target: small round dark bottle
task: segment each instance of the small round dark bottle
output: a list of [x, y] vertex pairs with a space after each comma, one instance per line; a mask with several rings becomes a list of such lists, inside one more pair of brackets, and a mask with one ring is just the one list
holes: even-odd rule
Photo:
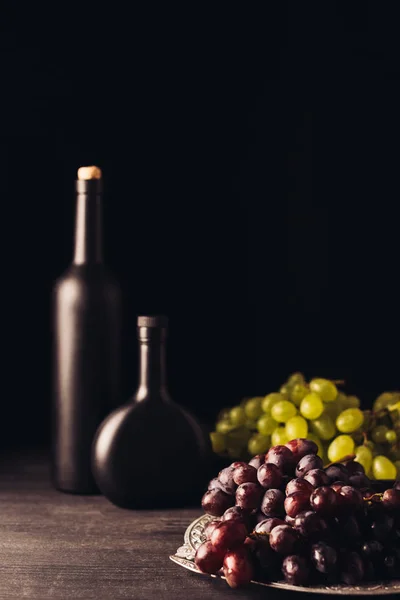
[[99, 489], [115, 505], [125, 508], [161, 508], [182, 506], [193, 501], [198, 503], [206, 482], [211, 454], [209, 436], [196, 419], [171, 399], [166, 387], [166, 372], [165, 349], [167, 330], [167, 318], [162, 316], [148, 317], [138, 317], [138, 332], [140, 351], [140, 372], [138, 388], [131, 401], [116, 410], [105, 419], [98, 429], [93, 445], [93, 473]]

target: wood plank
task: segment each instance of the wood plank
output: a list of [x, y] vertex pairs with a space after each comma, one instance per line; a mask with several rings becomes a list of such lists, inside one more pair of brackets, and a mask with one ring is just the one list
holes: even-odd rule
[[[191, 521], [201, 513], [201, 509], [157, 511], [130, 511], [117, 508], [101, 496], [86, 497], [63, 494], [52, 489], [48, 477], [48, 466], [45, 460], [17, 458], [12, 461], [3, 462], [0, 469], [0, 598], [9, 600], [27, 598], [44, 599], [149, 600], [189, 600], [219, 598], [237, 599], [265, 597], [267, 591], [253, 590], [231, 591], [223, 581], [217, 581], [191, 573], [173, 563], [168, 557], [182, 544], [184, 530]], [[275, 591], [267, 590], [270, 598], [278, 597]]]

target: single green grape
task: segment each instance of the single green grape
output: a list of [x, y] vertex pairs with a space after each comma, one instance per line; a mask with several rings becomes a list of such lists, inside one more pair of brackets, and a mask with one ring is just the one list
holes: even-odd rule
[[379, 412], [385, 408], [395, 403], [396, 403], [397, 399], [396, 394], [392, 392], [384, 392], [377, 397], [373, 405], [373, 408], [374, 412]]
[[251, 456], [258, 454], [262, 454], [266, 452], [270, 446], [270, 438], [259, 434], [255, 434], [251, 436], [248, 442], [248, 451]]
[[356, 408], [350, 408], [343, 411], [337, 418], [336, 422], [336, 426], [339, 431], [343, 433], [351, 433], [355, 431], [360, 428], [363, 423], [364, 419], [364, 414], [360, 409]]
[[315, 378], [311, 380], [309, 385], [311, 392], [318, 394], [322, 401], [327, 403], [335, 401], [338, 395], [338, 391], [336, 385], [331, 381], [326, 379], [320, 378]]
[[281, 401], [276, 403], [272, 406], [271, 412], [271, 416], [279, 423], [285, 423], [291, 418], [297, 414], [297, 410], [294, 404], [286, 400]]
[[309, 432], [307, 436], [307, 440], [308, 439], [315, 442], [318, 447], [318, 451], [317, 453], [320, 457], [320, 458], [324, 459], [325, 452], [321, 441], [319, 437], [313, 433]]
[[285, 429], [287, 435], [289, 440], [300, 438], [307, 438], [308, 430], [308, 425], [306, 419], [299, 415], [298, 415], [291, 418], [286, 422]]
[[290, 392], [289, 397], [290, 401], [292, 402], [298, 407], [303, 399], [308, 393], [308, 387], [302, 383], [298, 383], [293, 386], [293, 387]]
[[384, 444], [375, 444], [375, 446], [372, 452], [373, 453], [373, 457], [386, 454], [387, 445], [386, 443]]
[[258, 419], [261, 416], [262, 410], [261, 406], [262, 398], [258, 397], [255, 397], [248, 399], [244, 407], [245, 413], [247, 418], [254, 420]]
[[336, 433], [336, 429], [335, 424], [331, 417], [324, 412], [318, 419], [311, 420], [311, 428], [314, 433], [322, 440], [326, 441], [330, 440], [334, 437]]
[[326, 416], [328, 417], [335, 423], [337, 417], [342, 411], [342, 407], [339, 402], [335, 401], [327, 404], [324, 404], [324, 410], [322, 415], [320, 416]]
[[349, 395], [347, 398], [347, 407], [345, 408], [360, 408], [361, 402], [359, 398], [357, 396], [353, 395]]
[[244, 422], [244, 427], [250, 431], [256, 431], [257, 429], [257, 423], [255, 420], [247, 419], [245, 423]]
[[270, 415], [264, 414], [258, 419], [257, 424], [257, 428], [259, 433], [265, 436], [271, 435], [275, 428], [280, 424], [276, 421]]
[[363, 428], [359, 428], [354, 432], [351, 433], [351, 436], [355, 442], [355, 443], [357, 446], [363, 444], [364, 440], [364, 433]]
[[302, 416], [310, 420], [316, 419], [321, 416], [324, 408], [322, 401], [319, 395], [315, 392], [311, 392], [304, 397], [300, 405], [300, 412]]
[[371, 450], [365, 445], [361, 445], [356, 447], [355, 452], [355, 461], [362, 465], [367, 475], [370, 471], [372, 466], [372, 462], [373, 458]]
[[276, 392], [275, 392], [268, 394], [262, 401], [262, 409], [264, 413], [270, 414], [271, 412], [272, 406], [276, 403], [280, 401], [285, 400], [285, 396], [280, 393]]
[[231, 409], [230, 414], [230, 419], [231, 423], [237, 426], [239, 426], [245, 423], [246, 419], [246, 415], [243, 407], [239, 406], [236, 406]]
[[348, 407], [346, 405], [347, 399], [347, 395], [342, 391], [338, 391], [338, 394], [334, 404], [336, 404], [341, 407], [341, 410]]
[[284, 399], [288, 400], [290, 395], [291, 387], [286, 384], [285, 384], [280, 387], [279, 392], [284, 398]]
[[285, 427], [277, 427], [272, 434], [271, 438], [271, 442], [272, 446], [279, 445], [285, 445], [289, 440], [288, 436], [287, 436]]
[[229, 421], [225, 420], [221, 420], [216, 423], [216, 431], [223, 434], [227, 433], [233, 430], [236, 427]]
[[375, 418], [371, 410], [364, 410], [363, 412], [364, 418], [363, 423], [363, 427], [364, 431], [370, 431], [375, 425]]
[[400, 460], [400, 447], [398, 447], [397, 445], [391, 447], [388, 454], [387, 453], [388, 458], [389, 458], [394, 462], [398, 460]]
[[219, 413], [217, 417], [217, 422], [220, 421], [229, 421], [230, 417], [230, 408], [222, 408]]
[[353, 439], [347, 435], [340, 435], [331, 442], [328, 448], [328, 457], [331, 462], [339, 462], [345, 457], [354, 453], [355, 444]]
[[288, 379], [286, 383], [287, 384], [289, 388], [293, 388], [295, 385], [299, 384], [303, 385], [305, 384], [305, 380], [304, 375], [300, 372], [296, 372], [292, 374], [291, 374]]
[[386, 441], [391, 444], [395, 443], [397, 440], [397, 435], [395, 431], [393, 430], [389, 430], [388, 432], [387, 430], [385, 437], [386, 437]]
[[213, 451], [218, 454], [222, 453], [226, 450], [225, 437], [223, 434], [216, 431], [210, 433], [210, 438], [212, 446]]
[[371, 436], [373, 441], [378, 444], [381, 444], [386, 442], [386, 434], [388, 431], [388, 427], [384, 425], [377, 425], [372, 431]]
[[372, 471], [374, 476], [376, 480], [389, 479], [395, 479], [397, 474], [396, 466], [385, 456], [381, 455], [377, 455], [373, 460], [372, 467]]
[[248, 429], [242, 426], [226, 434], [227, 446], [232, 445], [240, 445], [245, 447], [251, 435], [251, 433]]
[[371, 453], [373, 452], [375, 448], [375, 443], [370, 440], [366, 440], [363, 445], [370, 449]]

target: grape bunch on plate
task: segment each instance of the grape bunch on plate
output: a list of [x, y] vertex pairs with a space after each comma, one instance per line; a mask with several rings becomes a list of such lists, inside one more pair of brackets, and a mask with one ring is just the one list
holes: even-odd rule
[[299, 586], [341, 583], [353, 585], [361, 582], [394, 579], [400, 577], [400, 480], [383, 493], [374, 493], [362, 465], [351, 459], [324, 467], [315, 442], [305, 439], [296, 439], [270, 448], [267, 453], [254, 456], [249, 462], [235, 462], [225, 468], [211, 481], [202, 499], [202, 506], [206, 513], [214, 517], [205, 528], [205, 540], [197, 549], [195, 563], [201, 572], [224, 575], [231, 588], [245, 585], [253, 579], [260, 581], [279, 581], [283, 579], [292, 584]]
[[330, 461], [339, 461], [344, 455], [355, 454], [355, 460], [362, 464], [370, 479], [393, 479], [400, 475], [400, 392], [385, 392], [376, 399], [372, 410], [361, 410], [359, 397], [346, 394], [337, 387], [344, 382], [315, 378], [307, 382], [301, 373], [293, 373], [278, 392], [271, 393], [264, 397], [245, 398], [241, 404], [221, 411], [211, 438], [214, 451], [219, 455], [238, 459], [247, 460], [254, 454], [264, 453], [273, 445], [281, 445], [295, 438], [309, 438], [317, 444], [319, 454], [325, 465]]

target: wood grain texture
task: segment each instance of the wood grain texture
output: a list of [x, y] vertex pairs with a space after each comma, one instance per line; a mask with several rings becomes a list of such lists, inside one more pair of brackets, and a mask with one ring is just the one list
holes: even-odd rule
[[168, 558], [183, 542], [183, 534], [189, 523], [201, 513], [201, 509], [157, 511], [130, 511], [119, 509], [100, 496], [85, 497], [63, 494], [51, 488], [46, 460], [32, 456], [28, 458], [15, 457], [2, 462], [0, 469], [0, 598], [8, 600], [27, 598], [31, 599], [81, 599], [112, 600], [123, 599], [146, 600], [207, 600], [213, 598], [240, 600], [247, 598], [285, 598], [286, 592], [254, 589], [238, 591], [230, 590], [224, 581], [218, 581], [191, 573], [173, 563]]

